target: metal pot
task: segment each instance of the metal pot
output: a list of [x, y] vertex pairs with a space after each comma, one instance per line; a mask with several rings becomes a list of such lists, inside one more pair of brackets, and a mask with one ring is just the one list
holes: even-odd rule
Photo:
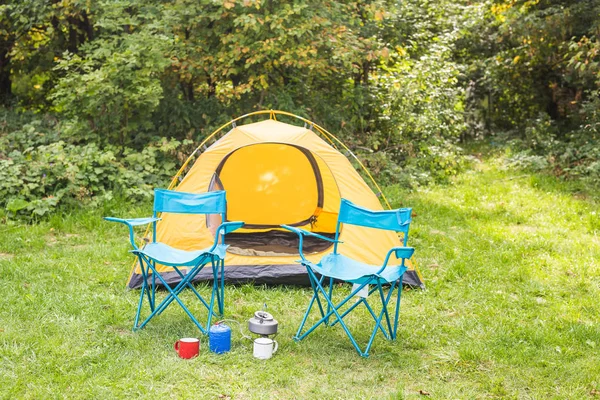
[[278, 322], [274, 319], [272, 315], [265, 311], [256, 311], [253, 318], [249, 319], [248, 324], [248, 328], [250, 332], [261, 335], [269, 335], [277, 333]]

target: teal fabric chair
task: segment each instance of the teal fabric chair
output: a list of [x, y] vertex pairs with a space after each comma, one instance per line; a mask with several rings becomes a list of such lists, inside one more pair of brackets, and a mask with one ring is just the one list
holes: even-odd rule
[[[214, 313], [214, 304], [216, 299], [219, 315], [224, 313], [224, 260], [227, 247], [225, 243], [225, 235], [243, 226], [243, 222], [224, 222], [217, 228], [214, 243], [208, 248], [191, 251], [181, 250], [156, 241], [156, 224], [160, 219], [157, 213], [202, 214], [217, 214], [221, 216], [221, 221], [226, 221], [226, 195], [223, 190], [200, 194], [189, 193], [160, 189], [155, 189], [153, 218], [123, 219], [105, 216], [104, 220], [126, 224], [129, 229], [130, 242], [133, 248], [131, 252], [137, 256], [143, 279], [133, 330], [141, 329], [154, 317], [160, 314], [174, 301], [179, 304], [202, 333], [207, 334]], [[207, 324], [203, 326], [178, 296], [186, 287], [191, 290], [204, 308], [208, 310]], [[208, 264], [212, 265], [213, 281], [210, 300], [206, 301], [194, 287], [192, 283], [195, 276]], [[135, 243], [133, 226], [153, 224], [153, 237], [151, 242], [140, 248]], [[156, 270], [157, 264], [171, 267], [181, 277], [181, 281], [172, 288]], [[156, 305], [156, 278], [167, 289], [167, 295], [160, 303]], [[145, 297], [151, 313], [139, 324], [139, 320]]]
[[[406, 247], [411, 219], [412, 208], [402, 208], [394, 210], [374, 211], [355, 205], [346, 199], [342, 199], [337, 224], [335, 238], [333, 239], [304, 230], [286, 225], [281, 226], [299, 235], [299, 243], [300, 263], [306, 267], [312, 288], [313, 293], [299, 328], [294, 339], [300, 342], [322, 324], [332, 326], [339, 323], [349, 338], [356, 351], [363, 357], [367, 358], [377, 332], [381, 331], [387, 340], [396, 340], [400, 306], [403, 274], [406, 270], [405, 261], [413, 255], [414, 248]], [[370, 265], [350, 258], [338, 252], [340, 230], [343, 224], [403, 232], [404, 242], [402, 247], [395, 247], [389, 250], [382, 265]], [[364, 305], [374, 321], [374, 328], [363, 352], [343, 319], [360, 305]], [[332, 242], [334, 246], [333, 253], [326, 255], [316, 264], [306, 259], [302, 251], [303, 239], [306, 235]], [[334, 281], [345, 281], [353, 284], [351, 293], [336, 304], [333, 300]], [[312, 309], [317, 304], [321, 318], [302, 334], [302, 332]], [[375, 301], [382, 303], [378, 314], [366, 300], [375, 293]], [[388, 304], [396, 291], [396, 304], [392, 316], [388, 309]], [[400, 263], [389, 263], [393, 254]], [[349, 301], [357, 296], [358, 301], [349, 306]], [[326, 279], [329, 285], [328, 290], [323, 287]], [[366, 292], [369, 296], [361, 296]]]

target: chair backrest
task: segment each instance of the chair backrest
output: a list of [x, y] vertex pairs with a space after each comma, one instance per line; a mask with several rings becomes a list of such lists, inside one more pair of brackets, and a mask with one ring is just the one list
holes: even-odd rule
[[[401, 208], [392, 210], [374, 211], [356, 205], [346, 199], [342, 199], [341, 202], [336, 231], [336, 241], [339, 235], [341, 224], [348, 224], [378, 229], [395, 231], [404, 233], [404, 246], [406, 246], [408, 237], [408, 233], [411, 221], [412, 208]], [[337, 252], [337, 242], [334, 248], [334, 252]]]
[[[165, 189], [155, 189], [154, 208], [154, 216], [156, 217], [158, 213], [200, 214], [220, 214], [220, 221], [225, 221], [227, 204], [225, 191], [214, 191], [200, 194], [174, 191]], [[153, 241], [156, 242], [156, 221], [153, 225]], [[223, 234], [221, 240], [225, 239]]]
[[181, 192], [163, 189], [155, 189], [154, 212], [176, 213], [187, 214], [224, 214], [226, 211], [226, 196], [225, 191], [215, 191], [201, 194]]

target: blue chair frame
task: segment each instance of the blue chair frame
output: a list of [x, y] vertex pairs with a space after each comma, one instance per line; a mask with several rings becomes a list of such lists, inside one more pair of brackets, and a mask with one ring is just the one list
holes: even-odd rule
[[[367, 358], [377, 332], [381, 331], [387, 340], [396, 340], [402, 288], [402, 277], [406, 270], [405, 261], [413, 255], [415, 249], [407, 246], [412, 208], [404, 208], [382, 211], [374, 211], [355, 205], [346, 199], [342, 199], [334, 239], [286, 225], [281, 226], [299, 235], [299, 253], [301, 257], [300, 263], [306, 267], [313, 292], [311, 299], [294, 339], [300, 342], [322, 324], [329, 326], [340, 324], [358, 353]], [[370, 265], [354, 260], [339, 253], [338, 249], [340, 230], [343, 224], [400, 232], [404, 233], [403, 246], [390, 249], [381, 267]], [[375, 325], [364, 351], [359, 347], [343, 318], [361, 304], [365, 306], [374, 320]], [[312, 236], [334, 243], [333, 253], [323, 257], [317, 264], [305, 259], [302, 249], [304, 236]], [[342, 312], [342, 308], [355, 296], [359, 294], [366, 287], [369, 295], [378, 292], [382, 308], [378, 315], [367, 301], [368, 297], [359, 297], [358, 301]], [[350, 294], [335, 305], [332, 298], [335, 279], [355, 284]], [[310, 312], [316, 302], [321, 318], [302, 334]], [[392, 320], [388, 311], [388, 306], [393, 294], [396, 289], [396, 305]], [[399, 265], [388, 265], [392, 254], [401, 261]], [[329, 289], [325, 290], [323, 281], [329, 277]], [[326, 308], [322, 302], [321, 297], [325, 300]], [[384, 290], [387, 286], [387, 296]], [[382, 321], [385, 317], [385, 327]]]
[[[214, 311], [214, 302], [216, 297], [219, 315], [224, 315], [224, 259], [227, 246], [224, 243], [225, 235], [243, 226], [244, 222], [222, 222], [216, 231], [214, 243], [211, 247], [194, 251], [181, 250], [156, 241], [156, 223], [162, 219], [158, 217], [158, 213], [203, 214], [219, 214], [222, 221], [226, 221], [226, 191], [217, 191], [199, 194], [173, 191], [164, 189], [155, 189], [153, 216], [148, 218], [125, 219], [110, 217], [104, 217], [107, 221], [125, 224], [129, 229], [129, 239], [133, 248], [130, 252], [137, 256], [143, 279], [133, 330], [141, 329], [154, 317], [160, 314], [174, 301], [178, 303], [203, 334], [207, 334]], [[208, 311], [207, 326], [202, 326], [178, 296], [185, 288], [189, 288]], [[208, 262], [212, 265], [213, 281], [211, 297], [208, 303], [193, 286], [192, 281]], [[136, 245], [133, 226], [145, 225], [152, 223], [152, 242], [140, 248]], [[170, 286], [156, 269], [156, 263], [171, 267], [181, 277], [181, 281], [174, 287]], [[158, 304], [156, 304], [156, 278], [162, 283], [168, 292], [167, 296]], [[143, 322], [139, 323], [145, 296], [151, 312]], [[181, 268], [189, 268], [187, 274], [182, 273]]]

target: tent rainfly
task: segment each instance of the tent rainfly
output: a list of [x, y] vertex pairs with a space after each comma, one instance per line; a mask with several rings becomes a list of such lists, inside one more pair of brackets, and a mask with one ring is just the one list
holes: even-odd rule
[[[297, 235], [279, 228], [283, 224], [299, 227], [333, 238], [341, 198], [345, 198], [358, 205], [375, 210], [383, 209], [377, 196], [338, 148], [342, 149], [364, 167], [343, 143], [318, 125], [295, 115], [280, 111], [258, 111], [238, 118], [223, 126], [206, 139], [187, 160], [171, 183], [169, 189], [194, 193], [202, 193], [215, 190], [225, 190], [227, 198], [227, 220], [246, 222], [243, 228], [227, 236], [226, 241], [229, 246], [225, 260], [226, 280], [230, 282], [251, 281], [270, 284], [309, 284], [306, 268], [294, 262], [298, 259]], [[203, 249], [213, 243], [214, 230], [220, 222], [216, 216], [164, 214], [156, 229], [157, 240], [177, 248], [188, 250]], [[339, 251], [359, 261], [380, 266], [389, 248], [402, 244], [396, 232], [377, 230], [349, 225], [341, 227]], [[303, 245], [308, 259], [316, 262], [331, 250], [331, 243], [307, 236]], [[412, 262], [404, 276], [404, 284], [423, 287], [422, 278]], [[177, 282], [181, 279], [170, 267], [158, 266], [158, 270], [169, 284]], [[129, 288], [139, 288], [143, 279], [138, 266], [134, 265], [128, 284]], [[235, 122], [252, 115], [269, 113], [270, 118], [259, 122], [240, 125]], [[305, 122], [303, 127], [277, 121], [278, 115], [290, 116]], [[231, 130], [201, 153], [204, 144], [229, 126], [233, 126]], [[209, 268], [198, 273], [197, 280], [213, 279]], [[201, 152], [182, 180], [181, 177], [193, 158]], [[383, 195], [375, 182], [365, 169], [375, 188]]]

